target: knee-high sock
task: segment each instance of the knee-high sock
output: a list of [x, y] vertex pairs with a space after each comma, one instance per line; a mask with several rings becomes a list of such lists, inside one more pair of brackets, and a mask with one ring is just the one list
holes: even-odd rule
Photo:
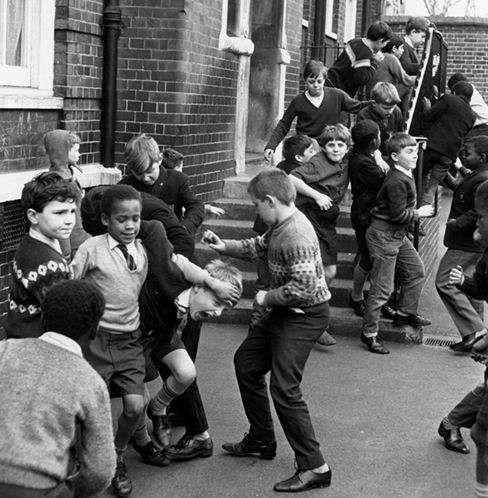
[[488, 486], [487, 484], [483, 484], [476, 482], [475, 485], [475, 497], [478, 498], [488, 498]]
[[187, 386], [178, 382], [174, 376], [170, 375], [164, 382], [163, 386], [154, 398], [150, 402], [150, 409], [153, 414], [158, 415], [163, 415], [166, 413], [166, 409], [170, 402], [186, 390]]

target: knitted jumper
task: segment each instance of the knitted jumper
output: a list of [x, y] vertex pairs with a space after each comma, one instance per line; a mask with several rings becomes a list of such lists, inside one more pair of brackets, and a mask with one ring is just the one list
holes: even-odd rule
[[74, 443], [76, 426], [79, 422], [80, 445], [81, 452], [78, 456], [81, 465], [79, 478], [76, 483], [76, 498], [91, 497], [102, 492], [109, 484], [115, 468], [115, 456], [109, 396], [105, 384], [100, 377], [83, 358], [62, 348], [38, 339], [0, 341], [0, 424], [2, 431], [0, 442], [0, 482], [35, 489], [44, 489], [53, 487], [66, 478], [69, 460], [69, 447]]
[[316, 234], [313, 227], [304, 214], [297, 210], [294, 214], [272, 228], [262, 236], [244, 240], [225, 240], [225, 254], [246, 259], [267, 259], [271, 278], [270, 290], [266, 293], [265, 304], [266, 308], [281, 307], [310, 307], [330, 300], [330, 294], [325, 281], [320, 251]]
[[390, 53], [384, 53], [384, 60], [381, 62], [376, 71], [366, 86], [366, 94], [367, 98], [370, 98], [371, 91], [375, 84], [379, 82], [388, 82], [394, 85], [402, 84], [405, 86], [410, 87], [414, 85], [415, 81], [415, 77], [407, 74], [403, 68], [398, 58], [394, 55]]
[[419, 218], [416, 208], [416, 187], [413, 179], [395, 167], [393, 167], [388, 173], [378, 194], [376, 200], [376, 204], [371, 213], [371, 225], [382, 230], [399, 230], [406, 229], [410, 223]]
[[9, 296], [9, 308], [5, 327], [8, 337], [38, 337], [42, 334], [41, 317], [41, 308], [46, 290], [53, 285], [62, 281], [69, 279], [69, 266], [61, 254], [49, 245], [26, 234], [17, 249], [13, 261], [11, 274], [12, 280]]
[[130, 271], [125, 260], [120, 255], [116, 249], [110, 250], [107, 233], [89, 239], [80, 246], [71, 265], [74, 278], [78, 279], [82, 278], [90, 281], [101, 290], [106, 300], [105, 312], [100, 322], [100, 328], [108, 332], [118, 334], [132, 332], [140, 327], [140, 319], [138, 301], [140, 291], [147, 275], [148, 265], [146, 252], [140, 240], [136, 239], [137, 256], [136, 261], [137, 267], [134, 271]]

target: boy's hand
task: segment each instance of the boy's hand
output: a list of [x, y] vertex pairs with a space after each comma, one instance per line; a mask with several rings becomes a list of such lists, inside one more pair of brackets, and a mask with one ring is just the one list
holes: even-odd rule
[[319, 208], [323, 210], [328, 210], [333, 204], [332, 199], [328, 196], [324, 194], [317, 193], [317, 194], [314, 199]]
[[448, 283], [452, 285], [462, 285], [464, 281], [464, 275], [462, 267], [458, 265], [456, 268], [452, 268], [449, 275], [449, 281]]
[[202, 238], [202, 243], [206, 244], [211, 248], [220, 253], [224, 251], [226, 246], [224, 242], [215, 234], [211, 231], [210, 230], [206, 230], [203, 235]]
[[374, 157], [377, 165], [384, 173], [388, 172], [390, 168], [388, 164], [383, 158], [379, 149], [378, 149], [374, 151]]
[[426, 110], [430, 109], [432, 104], [431, 105], [431, 101], [426, 97], [424, 97], [423, 100], [423, 109]]
[[381, 51], [379, 51], [374, 54], [373, 58], [378, 64], [382, 64], [380, 63], [383, 62], [384, 58], [384, 53]]
[[424, 205], [426, 206], [421, 206], [418, 210], [419, 217], [428, 217], [433, 216], [434, 212], [434, 207], [431, 205]]
[[454, 218], [452, 218], [447, 221], [446, 226], [453, 228], [457, 227], [457, 220]]
[[274, 150], [270, 149], [266, 149], [264, 152], [264, 159], [268, 162], [270, 162], [274, 153]]
[[227, 212], [223, 209], [215, 206], [213, 206], [210, 204], [205, 204], [205, 211], [209, 214], [213, 214], [217, 216], [218, 217], [222, 216]]
[[214, 293], [219, 300], [226, 302], [236, 303], [240, 298], [241, 294], [240, 289], [233, 284], [229, 282], [224, 282], [220, 280], [210, 276], [205, 279], [205, 283]]
[[267, 291], [261, 290], [257, 292], [255, 297], [256, 303], [260, 306], [264, 306], [265, 302], [265, 297], [267, 293]]

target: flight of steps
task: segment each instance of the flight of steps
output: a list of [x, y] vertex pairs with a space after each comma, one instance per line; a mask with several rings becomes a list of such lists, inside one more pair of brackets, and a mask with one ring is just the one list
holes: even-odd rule
[[[356, 316], [349, 306], [349, 297], [351, 292], [356, 244], [354, 232], [350, 225], [350, 196], [349, 191], [341, 207], [341, 212], [337, 226], [339, 241], [339, 249], [337, 274], [330, 287], [332, 296], [329, 302], [331, 309], [331, 324], [329, 330], [332, 334], [359, 337], [361, 330], [362, 319]], [[247, 186], [251, 178], [264, 168], [260, 157], [251, 162], [246, 162], [246, 173], [226, 179], [222, 198], [212, 201], [212, 204], [225, 210], [226, 214], [220, 218], [207, 218], [202, 225], [198, 240], [201, 240], [201, 233], [206, 230], [211, 230], [223, 239], [235, 239], [250, 238], [256, 235], [252, 229], [256, 214], [247, 191]], [[242, 298], [236, 307], [211, 321], [223, 323], [249, 324], [254, 292], [257, 263], [219, 255], [199, 241], [196, 246], [195, 257], [197, 263], [202, 267], [212, 259], [219, 258], [233, 263], [243, 272], [244, 288]], [[392, 322], [382, 319], [380, 325], [380, 334], [383, 339], [400, 342], [417, 343], [422, 342], [422, 330], [410, 327], [394, 327]]]

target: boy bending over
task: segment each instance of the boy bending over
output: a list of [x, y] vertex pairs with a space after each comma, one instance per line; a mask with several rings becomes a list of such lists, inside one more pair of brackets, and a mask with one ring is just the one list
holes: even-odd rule
[[325, 462], [315, 435], [307, 406], [302, 397], [300, 386], [305, 366], [312, 349], [328, 321], [330, 296], [325, 279], [317, 237], [313, 227], [304, 214], [297, 210], [294, 203], [296, 193], [288, 175], [275, 168], [263, 171], [251, 180], [248, 189], [257, 212], [270, 229], [262, 236], [240, 241], [222, 240], [211, 231], [205, 231], [203, 241], [220, 253], [236, 257], [268, 259], [271, 281], [270, 291], [259, 291], [256, 299], [270, 310], [251, 330], [235, 354], [234, 363], [243, 405], [250, 425], [249, 433], [240, 442], [223, 444], [224, 451], [236, 456], [249, 456], [257, 453], [266, 460], [276, 456], [276, 444], [265, 376], [270, 371], [270, 392], [284, 432], [295, 453], [297, 470], [294, 476], [275, 485], [273, 490], [284, 492], [298, 492], [313, 488], [330, 486], [331, 470]]

